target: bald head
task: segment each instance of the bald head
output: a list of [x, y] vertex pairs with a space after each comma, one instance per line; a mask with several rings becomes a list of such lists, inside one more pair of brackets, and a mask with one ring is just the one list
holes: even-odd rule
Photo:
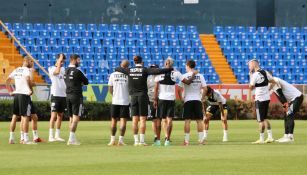
[[128, 68], [130, 63], [129, 62], [128, 60], [122, 60], [121, 65], [119, 65], [123, 68]]

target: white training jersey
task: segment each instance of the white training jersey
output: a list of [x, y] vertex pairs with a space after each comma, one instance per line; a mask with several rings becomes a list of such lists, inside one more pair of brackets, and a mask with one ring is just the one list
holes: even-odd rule
[[66, 97], [66, 85], [64, 79], [65, 72], [65, 68], [63, 67], [61, 67], [60, 72], [58, 75], [55, 75], [53, 74], [56, 69], [56, 66], [52, 66], [48, 68], [48, 70], [52, 84], [51, 85], [51, 95], [55, 96], [56, 97]]
[[302, 93], [296, 88], [292, 85], [285, 81], [277, 77], [274, 77], [275, 82], [281, 85], [281, 87], [280, 87], [276, 84], [274, 85], [273, 90], [277, 94], [276, 90], [280, 88], [281, 88], [284, 95], [287, 101], [290, 102], [294, 100], [296, 98], [302, 95]]
[[155, 78], [155, 75], [150, 75], [147, 77], [147, 81], [148, 93], [149, 101], [152, 102], [154, 101], [154, 94], [155, 80], [154, 82]]
[[117, 105], [129, 105], [129, 99], [128, 80], [128, 75], [118, 72], [114, 72], [110, 75], [108, 85], [111, 86], [113, 86], [113, 91], [112, 104]]
[[[190, 85], [187, 85], [181, 82], [180, 83], [179, 85], [184, 89], [183, 95], [184, 101], [185, 102], [194, 100], [201, 101], [201, 92], [202, 88], [207, 86], [203, 75], [202, 74], [198, 74], [194, 76], [196, 77], [195, 78]], [[191, 78], [193, 73], [191, 72], [189, 72], [185, 74], [184, 73], [183, 78], [187, 79]]]
[[31, 91], [27, 80], [27, 76], [30, 80], [31, 73], [29, 68], [27, 67], [18, 67], [9, 75], [9, 79], [10, 78], [15, 80], [15, 91], [12, 93], [17, 94], [22, 94], [29, 95]]
[[211, 97], [207, 97], [208, 102], [209, 100], [210, 105], [219, 105], [219, 103], [222, 103], [223, 105], [226, 104], [226, 100], [221, 93], [217, 90], [213, 90], [213, 93]]
[[155, 79], [155, 82], [159, 82], [159, 99], [164, 100], [175, 100], [176, 96], [175, 92], [176, 88], [176, 81], [179, 80], [180, 82], [184, 79], [182, 74], [180, 72], [176, 71], [172, 71], [169, 73], [157, 75]]
[[[250, 85], [255, 86], [255, 101], [265, 101], [270, 100], [270, 96], [268, 82], [266, 86], [256, 87], [257, 83], [258, 84], [264, 83], [266, 81], [264, 76], [258, 71], [255, 71], [251, 76]], [[268, 81], [272, 80], [273, 78], [270, 74], [266, 72], [266, 74]]]

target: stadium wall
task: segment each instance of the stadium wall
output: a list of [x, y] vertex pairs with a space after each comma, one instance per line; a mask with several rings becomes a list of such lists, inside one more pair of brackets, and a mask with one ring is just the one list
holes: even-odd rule
[[[0, 0], [0, 18], [5, 22], [12, 22], [53, 23], [99, 23], [140, 24], [184, 25], [197, 25], [199, 33], [212, 33], [213, 26], [219, 25], [223, 26], [228, 25], [235, 26], [233, 25], [252, 26], [262, 25], [269, 26], [307, 26], [307, 20], [302, 20], [302, 18], [306, 18], [307, 14], [306, 8], [307, 0], [265, 0], [265, 4], [263, 0], [199, 0], [199, 4], [185, 4], [183, 0], [90, 0], [21, 0]], [[263, 14], [272, 14], [274, 19], [266, 19]]]

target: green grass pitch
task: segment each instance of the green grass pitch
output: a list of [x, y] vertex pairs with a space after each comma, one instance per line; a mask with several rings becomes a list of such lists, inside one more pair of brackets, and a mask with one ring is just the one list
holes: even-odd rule
[[[143, 147], [134, 147], [131, 126], [131, 122], [128, 123], [127, 132], [125, 139], [128, 146], [124, 147], [108, 147], [107, 144], [109, 140], [109, 122], [87, 122], [81, 121], [78, 128], [77, 135], [82, 144], [81, 146], [67, 146], [66, 143], [41, 143], [37, 145], [22, 145], [18, 144], [12, 145], [8, 145], [8, 130], [9, 122], [0, 122], [0, 175], [8, 175], [6, 174], [23, 175], [46, 175], [66, 175], [83, 174], [90, 175], [95, 174], [99, 175], [108, 174], [116, 175], [129, 174], [137, 175], [164, 174], [168, 175], [201, 174], [237, 175], [244, 174], [275, 174], [279, 175], [290, 174], [307, 174], [307, 121], [296, 121], [295, 138], [295, 143], [283, 144], [276, 143], [261, 145], [253, 145], [250, 143], [258, 138], [257, 125], [256, 121], [248, 120], [250, 121], [229, 121], [229, 143], [222, 143], [222, 131], [220, 121], [212, 121], [209, 132], [208, 144], [204, 146], [197, 145], [197, 133], [195, 129], [195, 122], [192, 123], [191, 142], [191, 146], [187, 147], [181, 146], [183, 139], [183, 121], [174, 122], [174, 129], [172, 137], [172, 146], [168, 147], [155, 147], [151, 146]], [[272, 121], [273, 135], [275, 139], [283, 135], [283, 120]], [[48, 135], [48, 122], [39, 122], [39, 133], [42, 138], [47, 139]], [[152, 145], [153, 137], [151, 126], [151, 122], [147, 122], [146, 142]], [[68, 123], [64, 121], [61, 136], [66, 139], [68, 138]], [[19, 140], [19, 128], [15, 133], [15, 139]]]

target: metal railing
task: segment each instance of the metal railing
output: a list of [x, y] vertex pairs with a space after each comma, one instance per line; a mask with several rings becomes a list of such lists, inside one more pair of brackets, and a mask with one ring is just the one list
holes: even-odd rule
[[13, 41], [13, 42], [12, 42], [14, 46], [14, 41], [16, 44], [17, 42], [17, 44], [20, 48], [21, 49], [25, 52], [27, 56], [29, 56], [38, 67], [40, 69], [48, 76], [49, 76], [49, 74], [45, 69], [44, 67], [39, 64], [39, 63], [27, 50], [14, 35], [7, 27], [2, 21], [3, 20], [0, 20], [0, 24], [11, 37]]

